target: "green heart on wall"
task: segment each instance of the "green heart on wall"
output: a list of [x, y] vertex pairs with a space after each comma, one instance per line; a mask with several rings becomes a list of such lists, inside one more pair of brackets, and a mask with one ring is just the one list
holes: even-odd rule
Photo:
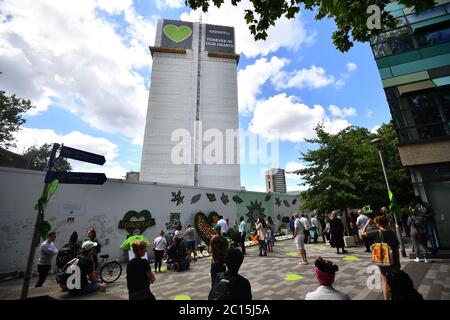
[[164, 34], [171, 40], [174, 42], [178, 43], [183, 41], [189, 38], [192, 34], [192, 30], [190, 27], [186, 26], [180, 26], [178, 27], [174, 25], [166, 25], [163, 29]]
[[[124, 217], [119, 223], [119, 229], [123, 229], [127, 230], [131, 234], [133, 234], [133, 231], [137, 229], [139, 230], [141, 235], [149, 227], [155, 225], [155, 220], [151, 214], [148, 210], [143, 210], [139, 212], [131, 210], [126, 213]], [[144, 220], [136, 221], [132, 221], [131, 218], [138, 219], [144, 218]]]

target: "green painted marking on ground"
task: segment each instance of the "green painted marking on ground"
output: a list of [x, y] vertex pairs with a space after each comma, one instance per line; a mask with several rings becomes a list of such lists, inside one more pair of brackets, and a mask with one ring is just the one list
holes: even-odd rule
[[341, 260], [349, 261], [353, 262], [360, 261], [360, 259], [358, 257], [354, 256], [347, 256], [345, 257]]
[[288, 256], [295, 257], [299, 256], [298, 255], [298, 253], [296, 252], [289, 252], [285, 254]]
[[190, 296], [186, 295], [178, 295], [174, 297], [173, 300], [192, 300]]
[[303, 279], [304, 277], [300, 275], [296, 274], [289, 274], [284, 277], [285, 282], [286, 281], [295, 281]]

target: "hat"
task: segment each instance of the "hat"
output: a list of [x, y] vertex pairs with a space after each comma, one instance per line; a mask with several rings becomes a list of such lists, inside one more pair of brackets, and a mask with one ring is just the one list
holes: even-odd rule
[[338, 270], [339, 269], [337, 265], [335, 265], [330, 261], [328, 261], [319, 256], [316, 260], [315, 263], [315, 267], [319, 269], [320, 271], [331, 274], [335, 274]]
[[85, 251], [89, 250], [94, 247], [98, 245], [96, 244], [98, 243], [94, 242], [88, 240], [88, 241], [83, 242], [82, 246], [82, 250]]
[[221, 232], [221, 227], [218, 223], [214, 228], [215, 231], [217, 232]]

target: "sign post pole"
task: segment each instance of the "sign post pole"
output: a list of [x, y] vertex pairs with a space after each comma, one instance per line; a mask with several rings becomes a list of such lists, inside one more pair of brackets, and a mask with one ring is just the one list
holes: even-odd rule
[[[37, 218], [34, 226], [34, 230], [28, 258], [27, 263], [21, 295], [21, 300], [27, 299], [31, 278], [31, 276], [36, 248], [39, 244], [39, 240], [41, 235], [39, 229], [42, 224], [44, 215], [44, 207], [39, 207]], [[51, 171], [55, 162], [56, 154], [60, 144], [54, 143], [48, 164], [48, 171]], [[43, 192], [43, 198], [47, 199], [49, 186], [50, 182], [45, 182]]]

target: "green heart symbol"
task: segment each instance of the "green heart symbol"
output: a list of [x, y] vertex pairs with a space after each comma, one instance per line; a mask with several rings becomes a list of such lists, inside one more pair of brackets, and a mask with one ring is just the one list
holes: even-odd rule
[[[127, 230], [132, 236], [134, 230], [139, 229], [141, 235], [149, 227], [155, 225], [155, 220], [151, 214], [148, 210], [143, 210], [139, 212], [132, 210], [126, 213], [124, 217], [119, 223], [119, 228]], [[131, 218], [137, 219], [144, 218], [144, 220], [132, 221]]]
[[190, 37], [192, 34], [192, 30], [190, 27], [186, 26], [182, 26], [178, 27], [174, 25], [166, 25], [163, 30], [165, 35], [170, 39], [175, 42], [178, 43], [183, 41]]

